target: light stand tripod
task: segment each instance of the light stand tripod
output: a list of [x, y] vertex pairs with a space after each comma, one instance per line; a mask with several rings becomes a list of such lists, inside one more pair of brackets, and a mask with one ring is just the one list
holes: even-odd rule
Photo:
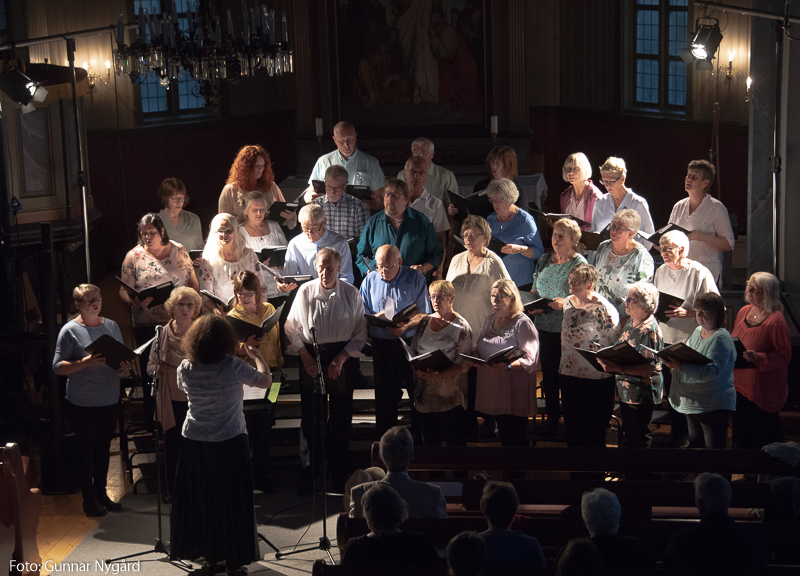
[[[332, 546], [327, 534], [327, 520], [328, 516], [327, 495], [325, 488], [327, 473], [326, 438], [326, 410], [323, 411], [318, 423], [320, 430], [320, 445], [315, 448], [321, 451], [321, 474], [323, 510], [323, 534], [319, 539], [319, 545], [289, 552], [282, 552], [265, 537], [259, 533], [259, 538], [276, 551], [275, 557], [277, 559], [314, 550], [324, 550], [334, 566], [335, 562], [330, 551]], [[317, 376], [314, 380], [314, 396], [319, 395], [323, 406], [326, 407], [327, 392], [325, 383], [320, 351], [316, 336], [316, 328], [311, 327], [310, 331], [312, 336], [313, 346], [317, 367]], [[315, 489], [312, 498], [312, 503], [316, 504], [316, 500], [318, 495]], [[314, 456], [312, 453], [312, 479], [313, 477], [313, 466]], [[316, 416], [315, 408], [311, 415]]]
[[[161, 507], [162, 499], [162, 493], [161, 460], [160, 456], [161, 446], [161, 424], [159, 420], [154, 423], [154, 435], [156, 459], [157, 481], [157, 501], [158, 535], [152, 550], [145, 551], [124, 556], [105, 560], [105, 564], [107, 565], [151, 553], [160, 553], [166, 555], [169, 562], [179, 564], [188, 569], [193, 569], [192, 565], [187, 563], [182, 560], [172, 558], [163, 541], [162, 526], [162, 511]], [[153, 395], [158, 398], [160, 383], [158, 378], [161, 348], [163, 333], [163, 328], [159, 325], [156, 329], [156, 334], [152, 345], [155, 349], [156, 364], [153, 379]]]

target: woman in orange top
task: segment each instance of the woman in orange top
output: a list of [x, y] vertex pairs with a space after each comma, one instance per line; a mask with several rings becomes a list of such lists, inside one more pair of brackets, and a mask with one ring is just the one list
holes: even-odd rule
[[748, 281], [745, 293], [746, 305], [740, 310], [731, 336], [739, 338], [745, 348], [744, 359], [755, 364], [755, 368], [734, 369], [734, 382], [737, 394], [736, 409], [733, 418], [733, 444], [736, 449], [760, 449], [766, 444], [785, 441], [780, 424], [779, 412], [788, 398], [788, 367], [791, 356], [791, 347], [788, 327], [782, 312], [783, 306], [780, 301], [780, 283], [774, 275], [764, 272], [755, 272]]

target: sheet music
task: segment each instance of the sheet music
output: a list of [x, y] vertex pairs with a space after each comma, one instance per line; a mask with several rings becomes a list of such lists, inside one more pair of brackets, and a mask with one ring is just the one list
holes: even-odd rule
[[267, 393], [270, 389], [268, 388], [259, 388], [250, 386], [242, 385], [244, 392], [244, 401], [253, 400], [262, 400], [266, 397]]

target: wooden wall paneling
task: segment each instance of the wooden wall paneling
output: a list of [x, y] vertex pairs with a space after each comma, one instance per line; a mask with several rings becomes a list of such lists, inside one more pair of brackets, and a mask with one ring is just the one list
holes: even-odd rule
[[506, 43], [507, 67], [507, 110], [509, 126], [507, 128], [515, 131], [528, 127], [528, 114], [526, 92], [525, 43], [524, 39], [525, 29], [525, 0], [510, 0], [506, 5], [506, 15], [508, 22], [508, 34], [502, 37]]

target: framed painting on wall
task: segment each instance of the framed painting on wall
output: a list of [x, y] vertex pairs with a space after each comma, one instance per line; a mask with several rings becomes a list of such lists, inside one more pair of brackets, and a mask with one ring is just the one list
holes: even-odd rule
[[336, 65], [339, 83], [339, 118], [346, 118], [357, 125], [394, 126], [410, 123], [421, 125], [483, 125], [486, 120], [486, 12], [484, 0], [341, 0], [336, 3]]

